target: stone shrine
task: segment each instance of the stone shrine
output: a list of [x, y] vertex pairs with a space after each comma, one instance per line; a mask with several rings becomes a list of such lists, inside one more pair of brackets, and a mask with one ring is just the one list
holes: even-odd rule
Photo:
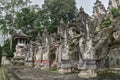
[[13, 64], [16, 65], [24, 65], [25, 59], [26, 59], [27, 51], [27, 46], [29, 43], [29, 39], [30, 37], [22, 32], [20, 32], [14, 35], [13, 36], [13, 40], [16, 41], [15, 50], [13, 60]]

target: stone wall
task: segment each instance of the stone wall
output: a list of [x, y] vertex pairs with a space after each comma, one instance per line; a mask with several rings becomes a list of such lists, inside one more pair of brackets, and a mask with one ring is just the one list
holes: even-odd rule
[[109, 54], [106, 56], [107, 57], [99, 61], [97, 61], [97, 65], [98, 69], [109, 68], [120, 68], [120, 49], [110, 49]]

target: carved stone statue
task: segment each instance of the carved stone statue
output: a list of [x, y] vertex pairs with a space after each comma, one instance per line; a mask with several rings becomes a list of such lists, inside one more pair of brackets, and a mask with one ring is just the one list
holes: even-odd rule
[[35, 68], [41, 68], [42, 65], [43, 53], [42, 41], [42, 37], [40, 33], [38, 33], [38, 35], [36, 37], [36, 42], [35, 55]]
[[36, 51], [35, 58], [35, 68], [40, 68], [42, 64], [42, 55], [43, 51], [41, 50], [43, 50], [41, 45], [39, 45]]
[[94, 48], [93, 44], [94, 34], [93, 25], [90, 17], [84, 12], [83, 8], [80, 8], [80, 11], [76, 20], [76, 23], [80, 25], [76, 25], [79, 27], [80, 31], [80, 35], [81, 35], [79, 39], [77, 47], [78, 47], [79, 58], [78, 69], [81, 69], [80, 73], [78, 75], [81, 77], [95, 77], [96, 75], [95, 71], [96, 67], [95, 55], [96, 51]]
[[[59, 30], [58, 29], [59, 33], [57, 34], [62, 33], [64, 34], [60, 34], [61, 38], [60, 41], [62, 42], [59, 44], [58, 53], [58, 61], [59, 73], [71, 73], [71, 67], [70, 58], [70, 54], [69, 43], [68, 38], [69, 34], [68, 34], [66, 26], [64, 22], [62, 21], [61, 20], [60, 24], [59, 28], [58, 26]], [[60, 29], [61, 29], [61, 30], [60, 31]]]
[[45, 27], [43, 34], [43, 56], [41, 57], [43, 57], [42, 61], [42, 65], [43, 65], [41, 69], [44, 69], [49, 68], [49, 38], [48, 33], [46, 28]]

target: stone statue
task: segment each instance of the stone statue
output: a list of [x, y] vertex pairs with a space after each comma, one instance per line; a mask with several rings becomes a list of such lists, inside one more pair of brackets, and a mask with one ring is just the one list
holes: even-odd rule
[[40, 68], [41, 67], [42, 59], [42, 55], [43, 51], [41, 50], [43, 50], [41, 45], [39, 45], [36, 52], [35, 57], [35, 68]]
[[15, 47], [16, 52], [14, 52], [14, 57], [24, 57], [25, 56], [24, 52], [25, 50], [25, 46], [17, 45], [16, 44], [16, 49]]
[[59, 33], [58, 33], [61, 37], [60, 41], [62, 42], [60, 44], [59, 42], [58, 55], [58, 63], [60, 70], [59, 68], [59, 73], [71, 73], [71, 67], [70, 58], [70, 54], [69, 41], [68, 42], [69, 37], [68, 39], [69, 34], [68, 34], [66, 26], [64, 22], [63, 23], [63, 19], [60, 23], [60, 27], [59, 25], [58, 30]]
[[28, 66], [33, 66], [33, 49], [32, 42], [30, 42], [27, 46], [26, 53], [25, 57], [26, 55], [25, 60], [25, 65]]
[[78, 48], [79, 58], [78, 69], [81, 69], [80, 73], [78, 75], [81, 77], [95, 77], [96, 75], [95, 71], [96, 67], [95, 55], [96, 51], [94, 48], [93, 43], [94, 36], [94, 32], [92, 31], [94, 31], [92, 21], [90, 17], [85, 13], [82, 7], [81, 7], [76, 20], [76, 24], [80, 24], [76, 26], [78, 26], [80, 31], [80, 35], [77, 47], [78, 47], [77, 50]]
[[63, 48], [62, 53], [62, 60], [69, 60], [70, 59], [69, 56], [69, 44], [67, 38], [67, 33], [65, 31], [65, 35], [64, 42], [60, 45], [64, 45], [61, 47]]
[[48, 33], [46, 28], [45, 27], [43, 34], [43, 56], [41, 57], [43, 57], [42, 61], [42, 65], [43, 65], [41, 69], [45, 69], [49, 68], [49, 44], [50, 46], [49, 42], [49, 38]]

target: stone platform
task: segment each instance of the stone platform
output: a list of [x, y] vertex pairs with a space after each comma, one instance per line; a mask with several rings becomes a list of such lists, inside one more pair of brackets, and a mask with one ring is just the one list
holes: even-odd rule
[[[15, 78], [18, 78], [15, 80], [120, 80], [120, 75], [112, 74], [107, 74], [99, 75], [99, 76], [95, 78], [91, 78], [87, 79], [78, 77], [78, 73], [66, 74], [60, 74], [56, 72], [46, 71], [44, 71], [42, 70], [29, 67], [25, 67], [21, 66], [22, 67], [15, 66], [17, 67], [8, 67], [8, 70], [12, 70], [7, 72], [10, 72], [8, 73], [12, 72], [13, 75], [14, 73]], [[10, 80], [12, 80], [11, 78]]]

